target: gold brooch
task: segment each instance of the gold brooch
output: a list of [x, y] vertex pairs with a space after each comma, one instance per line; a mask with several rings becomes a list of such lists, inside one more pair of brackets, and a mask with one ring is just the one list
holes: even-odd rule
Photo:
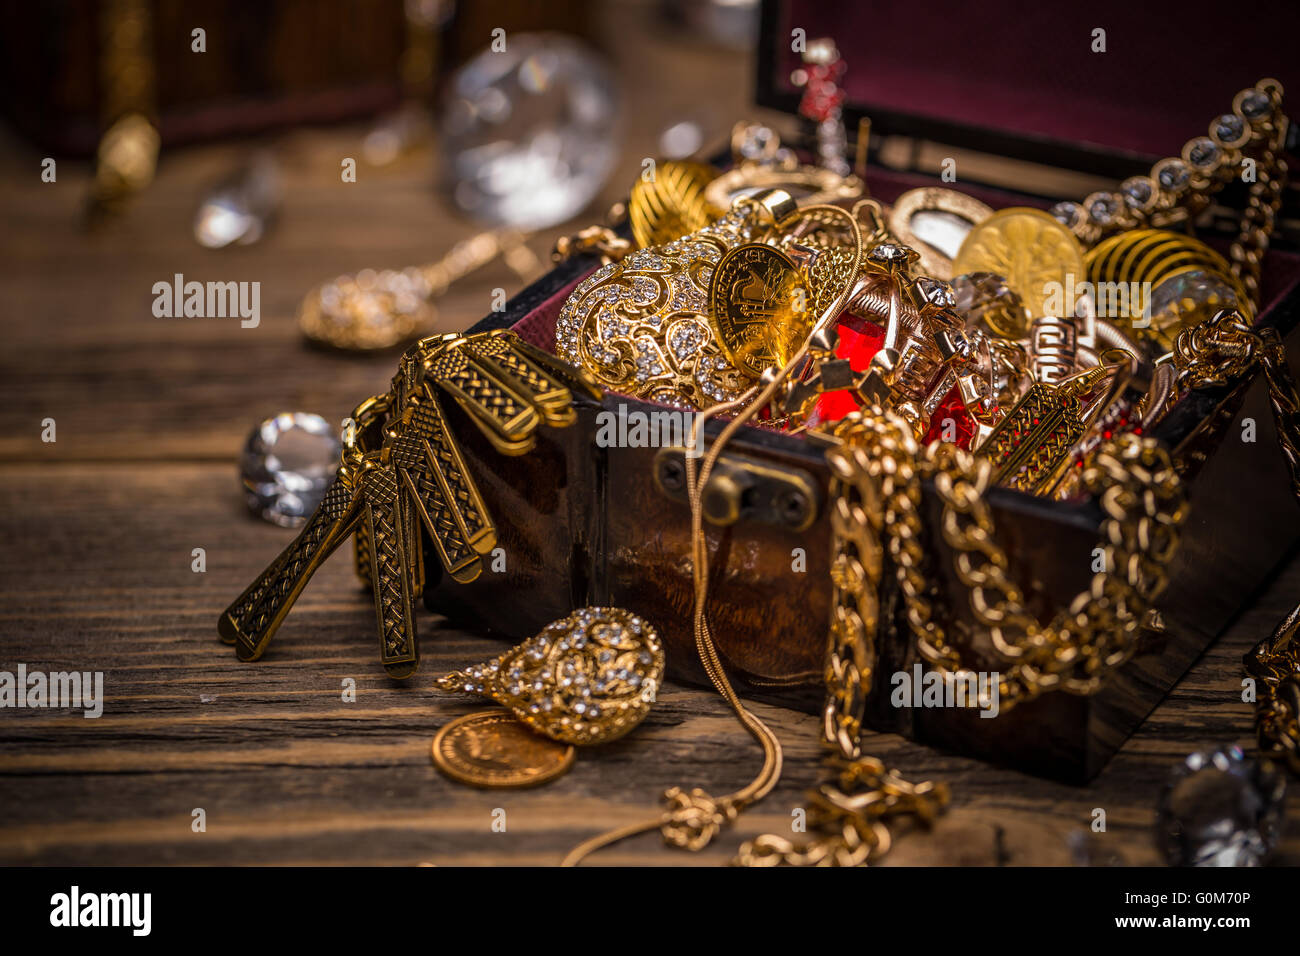
[[502, 704], [531, 729], [555, 740], [580, 746], [609, 742], [629, 732], [647, 716], [663, 678], [665, 661], [662, 643], [655, 629], [641, 618], [621, 608], [587, 607], [549, 625], [539, 633], [494, 660], [440, 677], [435, 683], [441, 690], [481, 695]]
[[578, 286], [563, 307], [556, 325], [556, 352], [565, 361], [589, 371], [605, 388], [667, 404], [699, 408], [736, 398], [748, 384], [748, 378], [728, 361], [708, 325], [708, 293], [714, 270], [728, 249], [766, 236], [774, 225], [789, 218], [797, 208], [789, 194], [774, 191], [737, 203], [735, 208], [716, 222], [673, 242], [636, 251], [621, 260], [601, 267]]
[[[771, 311], [786, 326], [773, 340], [764, 332], [762, 349], [776, 362], [795, 336], [801, 341], [807, 331], [849, 287], [857, 271], [859, 227], [848, 211], [832, 206], [797, 207], [789, 193], [775, 189], [737, 200], [732, 211], [711, 225], [664, 245], [641, 249], [596, 271], [576, 288], [561, 310], [556, 327], [556, 353], [565, 360], [590, 372], [601, 385], [616, 391], [670, 405], [704, 409], [736, 398], [761, 377], [759, 357], [739, 357], [751, 335], [737, 332], [750, 322], [742, 303], [719, 310], [716, 297], [738, 291], [734, 284], [716, 278], [725, 255], [739, 248], [761, 243], [798, 271], [798, 279], [785, 283], [789, 288], [760, 292], [764, 305], [749, 310], [754, 318]], [[798, 289], [804, 290], [803, 300], [776, 301]]]

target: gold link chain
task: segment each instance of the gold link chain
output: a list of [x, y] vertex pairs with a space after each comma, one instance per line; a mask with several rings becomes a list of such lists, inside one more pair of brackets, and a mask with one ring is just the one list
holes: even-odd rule
[[904, 596], [904, 613], [920, 654], [935, 671], [957, 675], [975, 668], [934, 617], [935, 598], [926, 571], [925, 529], [921, 517], [921, 482], [930, 479], [943, 501], [941, 534], [953, 552], [957, 576], [969, 590], [970, 609], [988, 634], [992, 657], [1001, 664], [999, 690], [1005, 708], [1053, 689], [1084, 695], [1096, 692], [1104, 676], [1133, 655], [1138, 629], [1163, 588], [1187, 510], [1183, 490], [1167, 453], [1152, 439], [1125, 434], [1103, 446], [1082, 476], [1083, 487], [1097, 498], [1104, 513], [1100, 542], [1105, 561], [1086, 587], [1044, 627], [1026, 608], [1024, 595], [1011, 577], [1010, 558], [996, 539], [994, 521], [985, 494], [991, 482], [991, 464], [945, 442], [919, 449], [906, 419], [877, 407], [847, 416], [832, 432], [840, 444], [826, 453], [832, 476], [832, 606], [826, 673], [825, 743], [830, 750], [827, 778], [810, 796], [809, 822], [819, 834], [801, 845], [771, 833], [744, 844], [736, 861], [744, 865], [864, 865], [877, 861], [892, 845], [890, 825], [909, 820], [927, 827], [951, 802], [945, 784], [911, 783], [859, 748], [862, 720], [875, 666], [880, 607], [878, 595], [887, 557]]
[[1300, 499], [1300, 394], [1288, 367], [1284, 345], [1276, 330], [1268, 326], [1252, 328], [1242, 315], [1234, 310], [1223, 310], [1207, 322], [1181, 331], [1176, 341], [1173, 360], [1178, 370], [1176, 383], [1180, 393], [1192, 389], [1222, 387], [1241, 380], [1257, 362], [1264, 373], [1280, 448], [1287, 466], [1294, 494]]

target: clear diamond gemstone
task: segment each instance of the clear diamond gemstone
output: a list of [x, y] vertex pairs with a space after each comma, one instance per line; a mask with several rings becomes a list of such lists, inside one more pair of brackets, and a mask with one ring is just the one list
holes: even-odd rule
[[299, 412], [286, 412], [261, 422], [250, 434], [241, 458], [241, 476], [250, 509], [264, 519], [281, 526], [294, 527], [301, 525], [320, 503], [338, 468], [341, 445], [329, 423], [317, 415]]
[[585, 46], [559, 34], [513, 33], [505, 51], [484, 50], [449, 79], [438, 119], [449, 190], [457, 205], [475, 219], [541, 230], [573, 217], [592, 201], [603, 186], [617, 156], [617, 93], [605, 65]]
[[1209, 137], [1199, 137], [1191, 142], [1188, 149], [1187, 158], [1192, 165], [1199, 169], [1210, 169], [1218, 159], [1222, 150]]
[[917, 279], [916, 286], [917, 290], [925, 301], [931, 305], [941, 308], [952, 308], [955, 304], [955, 298], [952, 288], [947, 282], [927, 276], [923, 276]]
[[1285, 777], [1276, 765], [1247, 759], [1236, 746], [1189, 755], [1173, 772], [1159, 800], [1157, 820], [1158, 836], [1162, 851], [1171, 866], [1260, 866], [1279, 841], [1284, 812]]
[[1249, 119], [1253, 120], [1261, 118], [1267, 115], [1271, 108], [1271, 100], [1267, 94], [1258, 90], [1251, 90], [1243, 94], [1240, 103], [1240, 108], [1243, 115]]
[[1225, 143], [1234, 143], [1241, 138], [1245, 129], [1245, 124], [1242, 118], [1234, 114], [1223, 114], [1215, 121], [1214, 134], [1219, 140]]
[[898, 263], [905, 262], [910, 254], [914, 254], [907, 247], [893, 243], [884, 242], [877, 245], [869, 252], [869, 258], [875, 261], [885, 263]]

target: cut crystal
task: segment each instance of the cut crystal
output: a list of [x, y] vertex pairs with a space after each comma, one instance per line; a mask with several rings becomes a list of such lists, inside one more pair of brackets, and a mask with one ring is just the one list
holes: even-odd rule
[[1245, 124], [1242, 118], [1234, 114], [1223, 114], [1215, 121], [1214, 134], [1220, 141], [1229, 144], [1236, 143], [1242, 136], [1245, 129]]
[[241, 476], [250, 509], [264, 519], [280, 526], [293, 527], [301, 525], [320, 503], [338, 468], [341, 444], [329, 423], [319, 415], [299, 412], [286, 412], [261, 422], [250, 435], [241, 458]]
[[1258, 866], [1269, 856], [1279, 840], [1283, 819], [1286, 778], [1276, 765], [1246, 758], [1241, 750], [1234, 746], [1212, 751], [1192, 753], [1174, 770], [1160, 798], [1157, 817], [1158, 838], [1164, 856], [1171, 866]]

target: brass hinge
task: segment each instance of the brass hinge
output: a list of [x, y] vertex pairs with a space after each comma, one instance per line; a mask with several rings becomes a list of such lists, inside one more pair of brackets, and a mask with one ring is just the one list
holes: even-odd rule
[[[775, 525], [800, 533], [810, 527], [818, 514], [821, 493], [811, 474], [801, 469], [778, 465], [735, 454], [723, 454], [718, 459], [703, 490], [701, 504], [704, 519], [715, 525], [724, 526], [746, 521]], [[685, 456], [686, 450], [680, 447], [665, 447], [655, 456], [654, 483], [667, 498], [684, 504], [688, 503]]]

